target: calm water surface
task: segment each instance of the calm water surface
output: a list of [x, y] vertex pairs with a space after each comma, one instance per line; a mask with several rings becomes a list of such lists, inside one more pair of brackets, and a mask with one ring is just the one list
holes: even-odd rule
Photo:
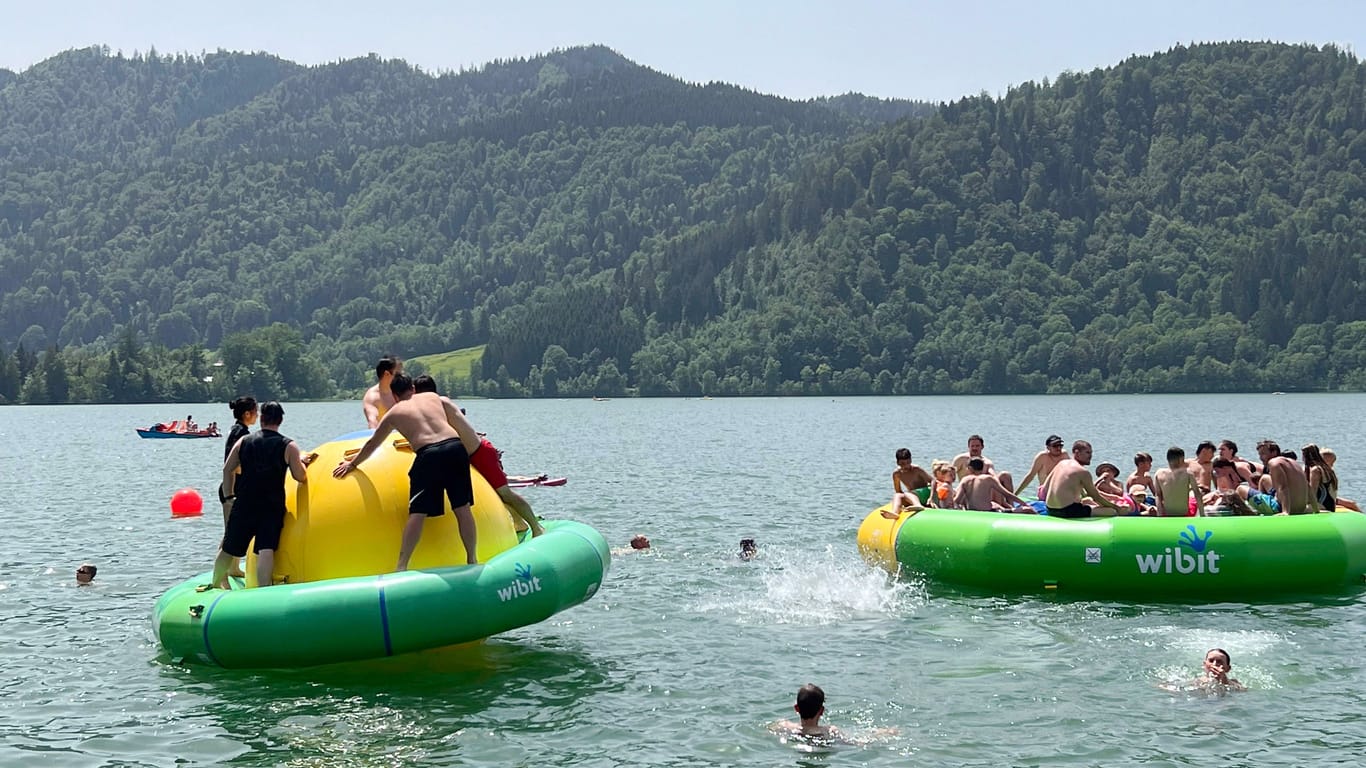
[[[84, 766], [807, 765], [1023, 766], [1144, 764], [1253, 766], [1358, 763], [1366, 749], [1366, 680], [1359, 659], [1366, 614], [1358, 594], [1287, 604], [1145, 605], [975, 594], [889, 577], [862, 564], [854, 547], [857, 523], [889, 494], [894, 449], [909, 446], [920, 464], [959, 453], [973, 431], [985, 435], [988, 455], [1018, 477], [1050, 432], [1094, 442], [1097, 458], [1130, 468], [1132, 453], [1231, 437], [1249, 454], [1263, 436], [1295, 449], [1309, 440], [1338, 449], [1344, 496], [1366, 500], [1366, 442], [1359, 417], [1366, 398], [1356, 395], [506, 401], [471, 401], [470, 416], [504, 451], [508, 472], [569, 475], [568, 486], [525, 491], [539, 515], [587, 521], [620, 546], [638, 531], [652, 537], [652, 553], [620, 555], [596, 598], [545, 623], [492, 639], [475, 649], [292, 672], [227, 671], [171, 664], [155, 643], [148, 618], [160, 592], [210, 564], [222, 528], [216, 505], [201, 519], [170, 520], [167, 501], [177, 487], [195, 487], [212, 502], [222, 441], [139, 441], [132, 427], [193, 413], [200, 423], [232, 420], [223, 405], [10, 407], [0, 413], [0, 765]], [[791, 715], [795, 690], [808, 681], [825, 687], [829, 720], [873, 742], [813, 755], [778, 742], [765, 725]], [[1165, 693], [1158, 684], [1188, 679], [1210, 646], [1226, 647], [1250, 692], [1221, 699]], [[357, 427], [359, 403], [288, 404], [283, 432], [310, 446]], [[73, 570], [84, 559], [99, 564], [97, 587], [75, 589]], [[759, 559], [742, 563], [734, 555], [742, 536], [759, 540]]]

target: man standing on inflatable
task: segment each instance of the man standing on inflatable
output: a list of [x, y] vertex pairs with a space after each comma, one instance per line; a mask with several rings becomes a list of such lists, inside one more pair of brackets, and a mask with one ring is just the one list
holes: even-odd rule
[[405, 524], [396, 571], [408, 570], [410, 559], [420, 539], [426, 518], [444, 515], [443, 492], [448, 497], [457, 521], [468, 564], [476, 564], [476, 526], [470, 507], [473, 497], [469, 468], [469, 456], [481, 443], [471, 423], [452, 405], [434, 392], [414, 393], [412, 378], [402, 373], [393, 375], [390, 387], [395, 403], [380, 419], [373, 434], [351, 461], [343, 460], [333, 471], [334, 477], [342, 478], [371, 455], [391, 431], [398, 431], [408, 442], [416, 454], [409, 476], [410, 484], [409, 516]]

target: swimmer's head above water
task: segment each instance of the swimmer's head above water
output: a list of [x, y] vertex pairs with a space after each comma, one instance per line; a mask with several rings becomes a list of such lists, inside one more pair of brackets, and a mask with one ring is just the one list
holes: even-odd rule
[[651, 546], [650, 540], [644, 534], [637, 534], [631, 539], [630, 544], [631, 548], [638, 550], [649, 549]]

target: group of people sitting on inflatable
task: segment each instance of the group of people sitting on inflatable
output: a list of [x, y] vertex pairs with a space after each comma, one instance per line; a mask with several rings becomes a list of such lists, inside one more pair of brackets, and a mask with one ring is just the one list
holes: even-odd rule
[[[1361, 511], [1356, 502], [1339, 496], [1334, 451], [1309, 443], [1299, 453], [1282, 451], [1276, 441], [1264, 440], [1256, 445], [1260, 463], [1238, 457], [1236, 442], [1225, 440], [1216, 446], [1211, 440], [1199, 443], [1195, 458], [1188, 460], [1180, 446], [1168, 449], [1166, 466], [1152, 473], [1153, 457], [1142, 451], [1133, 456], [1135, 469], [1121, 484], [1119, 467], [1106, 461], [1096, 467], [1094, 481], [1085, 467], [1090, 464], [1091, 446], [1085, 440], [1074, 443], [1071, 457], [1064, 455], [1062, 437], [1050, 434], [1023, 481], [1013, 487], [1009, 472], [996, 472], [991, 460], [981, 454], [985, 443], [977, 434], [968, 440], [968, 451], [951, 461], [935, 460], [929, 473], [913, 464], [908, 448], [896, 451], [897, 469], [893, 472], [894, 496], [886, 517], [897, 518], [903, 509], [930, 507], [1047, 514], [1068, 517], [1127, 515], [1160, 516], [1214, 516], [1300, 514], [1341, 509]], [[1018, 496], [1036, 476], [1040, 482], [1035, 500]]]

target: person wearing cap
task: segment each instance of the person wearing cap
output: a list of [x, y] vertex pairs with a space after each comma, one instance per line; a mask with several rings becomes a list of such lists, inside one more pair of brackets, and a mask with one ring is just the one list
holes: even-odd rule
[[1035, 497], [1042, 500], [1046, 495], [1045, 485], [1050, 475], [1056, 466], [1066, 458], [1063, 452], [1063, 439], [1055, 434], [1047, 437], [1045, 443], [1045, 449], [1035, 456], [1030, 469], [1020, 483], [1015, 487], [1014, 492], [1019, 495], [1036, 477], [1041, 485]]

